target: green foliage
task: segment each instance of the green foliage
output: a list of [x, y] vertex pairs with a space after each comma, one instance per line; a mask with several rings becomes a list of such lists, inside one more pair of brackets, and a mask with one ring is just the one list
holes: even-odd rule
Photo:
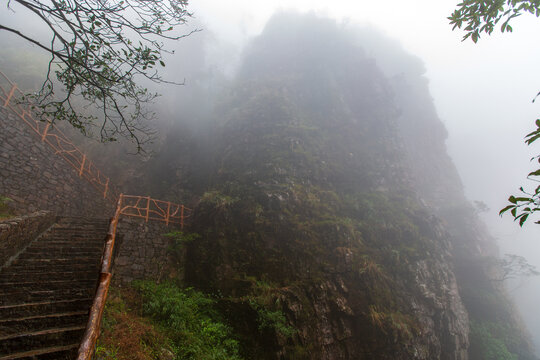
[[[539, 17], [540, 15], [540, 1], [536, 0], [466, 0], [458, 4], [458, 8], [448, 18], [453, 29], [460, 28], [465, 25], [464, 29], [466, 33], [462, 40], [464, 40], [470, 37], [476, 44], [482, 32], [490, 35], [494, 30], [496, 25], [502, 21], [500, 32], [512, 32], [512, 28], [508, 23], [513, 19], [523, 14], [529, 13]], [[540, 211], [540, 184], [532, 191], [527, 191], [520, 187], [520, 196], [511, 195], [508, 199], [510, 204], [503, 208], [499, 213], [499, 216], [509, 211], [520, 226], [523, 226], [530, 216]], [[530, 145], [540, 138], [540, 118], [535, 121], [537, 129], [526, 135], [525, 140], [526, 144]], [[538, 183], [540, 175], [540, 169], [528, 173], [528, 178]], [[540, 155], [530, 159], [540, 161]], [[535, 222], [540, 225], [540, 220]]]
[[249, 302], [250, 306], [257, 312], [257, 322], [259, 331], [263, 332], [268, 329], [274, 330], [277, 333], [284, 337], [289, 338], [297, 332], [293, 327], [288, 325], [287, 320], [283, 312], [279, 310], [274, 310], [270, 309], [267, 305], [260, 304], [256, 299], [250, 299]]
[[[52, 122], [66, 121], [86, 135], [91, 125], [99, 125], [101, 141], [115, 141], [119, 135], [135, 141], [139, 150], [149, 132], [145, 122], [153, 118], [153, 114], [146, 111], [143, 105], [157, 96], [138, 84], [140, 77], [158, 83], [164, 82], [157, 70], [165, 65], [161, 54], [168, 51], [164, 46], [164, 40], [177, 40], [184, 36], [174, 33], [175, 28], [185, 23], [190, 14], [186, 10], [187, 0], [155, 1], [125, 0], [118, 2], [90, 2], [83, 5], [76, 1], [61, 1], [52, 6], [46, 1], [37, 0], [31, 3], [21, 0], [6, 2], [7, 7], [15, 7], [14, 14], [35, 15], [34, 20], [43, 23], [49, 31], [42, 35], [49, 37], [45, 42], [26, 33], [26, 29], [21, 30], [0, 23], [0, 30], [7, 31], [31, 43], [50, 55], [49, 65], [41, 90], [29, 94], [21, 101], [32, 100], [34, 110]], [[89, 107], [102, 115], [99, 124], [95, 124], [97, 117], [85, 111]]]
[[182, 231], [172, 231], [163, 235], [173, 239], [173, 242], [169, 249], [173, 254], [180, 254], [185, 247], [185, 245], [190, 243], [201, 238], [201, 235], [196, 233], [185, 233]]
[[240, 359], [238, 352], [239, 346], [237, 341], [233, 339], [231, 329], [223, 323], [215, 307], [215, 300], [191, 288], [183, 289], [171, 283], [158, 284], [151, 282], [146, 281], [136, 283], [136, 287], [140, 290], [143, 296], [143, 313], [149, 316], [162, 326], [174, 342], [173, 346], [178, 359], [191, 359], [234, 360]]
[[9, 203], [13, 201], [13, 200], [7, 197], [0, 195], [0, 219], [7, 218], [8, 218], [14, 215], [12, 210], [9, 205]]
[[463, 41], [470, 37], [472, 41], [476, 43], [480, 37], [481, 33], [485, 33], [489, 35], [494, 31], [496, 25], [501, 23], [500, 32], [512, 32], [513, 29], [509, 23], [513, 19], [525, 13], [529, 13], [535, 15], [536, 17], [540, 16], [540, 2], [536, 0], [465, 0], [458, 4], [458, 8], [448, 18], [454, 29], [463, 27], [466, 32], [463, 38]]
[[502, 339], [499, 333], [501, 327], [493, 323], [479, 323], [475, 321], [471, 322], [470, 335], [471, 348], [475, 355], [482, 359], [491, 360], [518, 360], [518, 355], [511, 353], [508, 349], [503, 337]]
[[117, 357], [118, 349], [115, 347], [109, 347], [99, 344], [96, 346], [95, 355], [96, 359], [103, 360], [116, 360], [119, 358]]
[[[537, 214], [540, 210], [540, 185], [537, 185], [533, 191], [527, 191], [522, 187], [519, 189], [521, 193], [520, 196], [511, 195], [508, 199], [509, 204], [499, 212], [499, 216], [509, 211], [514, 218], [514, 221], [518, 221], [521, 227], [531, 215]], [[540, 119], [537, 119], [535, 123], [538, 128], [525, 136], [525, 142], [530, 145], [540, 138]], [[535, 182], [540, 182], [540, 168], [529, 173], [527, 178]], [[531, 159], [531, 161], [536, 161], [540, 163], [540, 155]], [[534, 222], [540, 225], [540, 220]]]
[[214, 208], [218, 209], [222, 209], [226, 208], [239, 201], [239, 197], [233, 197], [223, 194], [216, 190], [212, 190], [214, 191], [209, 191], [205, 192], [201, 198], [201, 202], [211, 204]]

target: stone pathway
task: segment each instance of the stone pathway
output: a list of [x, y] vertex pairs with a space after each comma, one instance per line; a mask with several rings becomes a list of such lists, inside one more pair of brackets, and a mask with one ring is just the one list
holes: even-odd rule
[[100, 261], [109, 220], [59, 217], [59, 220], [53, 227], [30, 244], [27, 248], [11, 265], [0, 272], [0, 360], [15, 359], [74, 359], [88, 319], [88, 315], [98, 280]]

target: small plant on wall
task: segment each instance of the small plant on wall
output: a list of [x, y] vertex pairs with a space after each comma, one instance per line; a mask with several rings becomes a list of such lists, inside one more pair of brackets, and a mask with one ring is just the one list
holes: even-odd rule
[[5, 196], [1, 195], [0, 196], [0, 219], [5, 219], [14, 216], [13, 210], [10, 206], [10, 204], [13, 200]]

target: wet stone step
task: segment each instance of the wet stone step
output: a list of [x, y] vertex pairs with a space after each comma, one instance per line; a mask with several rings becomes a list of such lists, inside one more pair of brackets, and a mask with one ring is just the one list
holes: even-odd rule
[[9, 335], [20, 334], [42, 330], [54, 327], [63, 327], [82, 326], [86, 325], [88, 318], [88, 311], [76, 311], [73, 312], [38, 315], [24, 317], [1, 319], [0, 322], [0, 337]]
[[99, 260], [97, 256], [89, 257], [84, 255], [82, 256], [75, 256], [52, 258], [20, 258], [13, 261], [13, 265], [16, 266], [20, 265], [27, 266], [39, 266], [54, 265], [85, 264], [93, 264]]
[[20, 303], [12, 305], [0, 306], [0, 318], [5, 319], [25, 317], [39, 315], [43, 315], [66, 312], [81, 311], [87, 311], [89, 310], [93, 300], [90, 296], [89, 298], [75, 299], [66, 299], [55, 301], [48, 301], [34, 302]]
[[20, 255], [18, 259], [27, 259], [32, 258], [36, 259], [49, 258], [66, 258], [67, 256], [84, 257], [90, 257], [95, 258], [100, 256], [102, 252], [102, 249], [88, 250], [81, 249], [77, 250], [61, 249], [53, 249], [55, 250], [43, 251], [28, 251]]
[[40, 271], [34, 272], [28, 271], [24, 273], [15, 269], [8, 269], [0, 275], [0, 284], [17, 282], [21, 282], [23, 283], [33, 281], [55, 281], [72, 279], [89, 280], [98, 278], [99, 274], [97, 270], [93, 269], [82, 268], [77, 271], [70, 271], [48, 272], [45, 273]]
[[87, 243], [78, 244], [74, 244], [71, 242], [52, 242], [48, 243], [34, 243], [26, 249], [32, 251], [37, 251], [41, 250], [46, 251], [49, 249], [63, 249], [67, 250], [72, 249], [78, 249], [85, 250], [89, 249], [91, 250], [98, 249], [102, 249], [105, 242]]
[[43, 348], [35, 350], [19, 352], [20, 353], [11, 354], [7, 356], [0, 356], [0, 360], [74, 360], [77, 356], [79, 344], [76, 343], [74, 344]]
[[66, 289], [74, 288], [93, 287], [97, 282], [97, 276], [95, 276], [94, 279], [80, 279], [74, 278], [58, 280], [49, 280], [49, 279], [42, 281], [29, 280], [25, 282], [0, 282], [2, 288], [0, 291], [0, 293], [9, 292], [20, 291], [43, 290]]
[[97, 249], [93, 251], [71, 251], [67, 250], [63, 251], [51, 251], [47, 253], [39, 252], [34, 253], [30, 252], [26, 252], [20, 255], [17, 260], [29, 260], [33, 259], [37, 261], [39, 260], [52, 259], [69, 259], [67, 260], [76, 259], [90, 259], [94, 260], [101, 255], [100, 249]]
[[39, 290], [29, 292], [25, 291], [21, 292], [4, 292], [0, 293], [0, 305], [12, 305], [29, 302], [31, 302], [61, 300], [68, 298], [72, 299], [93, 297], [95, 290], [94, 288], [76, 288], [72, 289], [41, 290]]
[[4, 336], [0, 338], [0, 357], [14, 353], [28, 351], [48, 347], [71, 345], [75, 343], [79, 343], [84, 332], [85, 326], [72, 326], [74, 327], [59, 328], [55, 328], [44, 330], [30, 332], [22, 334]]
[[98, 271], [100, 267], [99, 261], [95, 261], [97, 262], [91, 266], [87, 264], [67, 264], [45, 265], [38, 266], [18, 265], [13, 265], [9, 271], [12, 271], [29, 274], [38, 273], [47, 273], [70, 272]]

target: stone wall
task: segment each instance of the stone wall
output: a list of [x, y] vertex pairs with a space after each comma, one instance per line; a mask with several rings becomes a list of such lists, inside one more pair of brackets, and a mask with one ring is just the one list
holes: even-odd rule
[[172, 226], [167, 226], [163, 223], [159, 222], [145, 222], [141, 219], [135, 218], [121, 217], [117, 230], [117, 239], [116, 256], [114, 266], [114, 282], [122, 284], [127, 284], [134, 280], [148, 279], [159, 280], [163, 275], [168, 273], [169, 267], [171, 260], [169, 256], [169, 249], [172, 243], [172, 238], [163, 235], [177, 229]]
[[47, 211], [39, 211], [32, 214], [12, 218], [4, 220], [0, 220], [0, 269], [4, 266], [9, 264], [10, 260], [27, 247], [38, 235], [42, 233], [52, 225], [56, 218], [53, 212]]
[[114, 205], [103, 200], [99, 192], [83, 178], [79, 178], [77, 172], [61, 156], [54, 154], [53, 150], [46, 144], [41, 142], [39, 137], [26, 123], [6, 109], [0, 107], [0, 195], [8, 197], [14, 200], [12, 204], [18, 213], [28, 213], [40, 210], [49, 210], [61, 215], [107, 217], [112, 215]]

